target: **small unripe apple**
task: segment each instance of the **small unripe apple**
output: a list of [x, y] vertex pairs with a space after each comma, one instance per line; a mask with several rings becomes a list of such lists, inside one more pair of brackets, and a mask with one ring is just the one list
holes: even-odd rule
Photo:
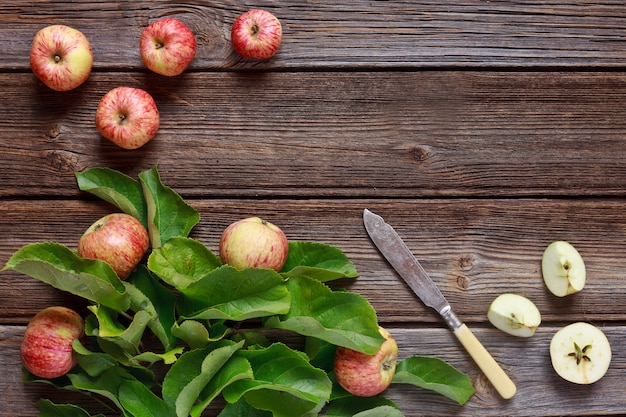
[[370, 355], [341, 346], [337, 348], [334, 360], [334, 369], [337, 382], [347, 391], [356, 396], [368, 397], [376, 395], [382, 392], [390, 385], [395, 373], [398, 354], [398, 347], [394, 337], [385, 329], [379, 326], [379, 331], [386, 339], [377, 353]]
[[98, 259], [108, 263], [121, 279], [126, 279], [143, 257], [149, 246], [149, 236], [144, 226], [133, 216], [122, 213], [114, 213], [105, 216], [93, 223], [82, 235], [78, 243], [78, 253], [81, 258]]
[[238, 269], [244, 269], [250, 267], [272, 269], [279, 272], [286, 262], [288, 253], [288, 239], [282, 230], [277, 226], [258, 217], [250, 217], [233, 223], [226, 228], [222, 234], [219, 245], [219, 252], [222, 262]]
[[73, 340], [84, 338], [84, 322], [81, 316], [69, 308], [54, 305], [43, 310], [33, 317], [27, 326], [20, 349], [20, 354], [23, 365], [30, 372], [38, 377], [47, 379], [56, 378], [64, 375], [76, 365], [76, 358], [72, 346]]

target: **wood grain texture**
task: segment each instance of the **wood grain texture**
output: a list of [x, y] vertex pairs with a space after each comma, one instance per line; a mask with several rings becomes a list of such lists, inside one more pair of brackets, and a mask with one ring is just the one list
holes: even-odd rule
[[[531, 341], [508, 336], [493, 328], [474, 327], [472, 330], [517, 385], [518, 392], [511, 400], [505, 401], [501, 399], [448, 330], [431, 328], [413, 328], [395, 327], [389, 329], [400, 345], [399, 360], [412, 356], [438, 356], [469, 375], [477, 392], [465, 405], [461, 406], [433, 392], [402, 384], [394, 384], [385, 392], [385, 396], [398, 404], [402, 412], [408, 417], [429, 416], [532, 416], [555, 416], [578, 415], [582, 408], [580, 401], [584, 398], [584, 411], [589, 415], [604, 415], [619, 414], [626, 406], [626, 399], [621, 391], [613, 388], [622, 384], [623, 374], [626, 370], [626, 360], [623, 355], [614, 355], [609, 371], [602, 380], [590, 386], [577, 385], [563, 382], [551, 369], [549, 353], [550, 338], [559, 328], [546, 326], [539, 329]], [[0, 326], [0, 365], [6, 370], [2, 381], [13, 389], [5, 391], [4, 402], [0, 416], [27, 417], [36, 415], [36, 409], [31, 403], [42, 397], [71, 401], [78, 404], [93, 412], [107, 412], [106, 408], [89, 398], [50, 388], [40, 384], [21, 384], [21, 369], [19, 361], [19, 345], [24, 328], [19, 326]], [[623, 346], [626, 340], [622, 327], [602, 326], [603, 331], [614, 346]], [[222, 398], [217, 398], [206, 411], [205, 416], [216, 416], [224, 404]], [[106, 415], [116, 415], [109, 411]]]
[[[0, 38], [5, 46], [0, 66], [0, 266], [23, 244], [53, 240], [74, 248], [85, 227], [114, 208], [77, 189], [74, 172], [97, 166], [115, 168], [133, 176], [157, 163], [162, 179], [201, 212], [201, 220], [191, 234], [216, 252], [221, 231], [235, 220], [256, 214], [281, 226], [291, 240], [320, 241], [340, 247], [354, 263], [361, 276], [331, 284], [363, 294], [377, 310], [381, 322], [398, 338], [401, 357], [437, 355], [469, 374], [478, 393], [461, 407], [439, 395], [407, 386], [393, 386], [385, 395], [396, 402], [406, 416], [502, 416], [625, 415], [626, 280], [626, 164], [626, 10], [621, 1], [452, 1], [167, 1], [13, 1], [0, 3]], [[82, 395], [21, 382], [19, 346], [26, 322], [41, 308], [62, 303], [85, 313], [85, 302], [14, 271], [0, 272], [0, 416], [27, 417], [38, 415], [32, 403], [42, 396], [61, 402], [77, 402], [95, 413], [107, 410]], [[435, 313], [422, 305], [369, 241], [360, 217], [366, 207], [394, 226], [463, 319], [518, 385], [518, 393], [510, 402], [501, 400]], [[76, 90], [61, 94], [45, 88], [30, 72], [28, 56], [34, 34], [45, 25], [64, 23], [83, 31], [92, 43], [96, 63], [88, 81]], [[121, 84], [144, 88], [155, 97], [161, 113], [161, 128], [153, 141], [137, 151], [123, 151], [100, 137], [94, 125], [94, 113], [102, 94]], [[573, 321], [587, 321], [602, 327], [613, 346], [614, 358], [606, 378], [590, 386], [577, 386], [561, 380], [550, 368], [548, 342], [557, 329]], [[188, 72], [170, 79], [149, 73], [142, 64], [137, 43], [143, 27], [163, 16], [176, 16], [189, 25], [198, 39], [198, 53]], [[281, 19], [285, 36], [279, 53], [269, 61], [255, 62], [239, 58], [230, 46], [230, 27], [237, 15], [255, 6], [271, 10]], [[541, 278], [541, 256], [548, 243], [559, 239], [570, 241], [586, 260], [588, 285], [574, 297], [556, 298], [546, 291]], [[517, 339], [494, 329], [485, 318], [489, 303], [502, 292], [517, 292], [535, 301], [544, 321], [533, 339]], [[216, 416], [224, 404], [218, 400], [204, 415]]]
[[[11, 39], [11, 45], [0, 64], [0, 68], [25, 70], [28, 66], [27, 57], [33, 35], [44, 25], [61, 22], [83, 31], [92, 42], [98, 71], [136, 68], [141, 65], [137, 44], [143, 28], [160, 17], [173, 16], [186, 22], [197, 36], [199, 45], [197, 58], [191, 70], [260, 69], [396, 68], [468, 67], [585, 67], [622, 68], [626, 57], [626, 39], [622, 36], [626, 23], [626, 12], [618, 0], [576, 2], [561, 0], [543, 2], [515, 1], [486, 2], [477, 0], [338, 2], [334, 1], [246, 2], [239, 1], [131, 2], [92, 1], [88, 2], [66, 2], [17, 0], [0, 4], [0, 39]], [[285, 41], [274, 59], [260, 63], [248, 62], [237, 57], [230, 46], [230, 26], [239, 14], [251, 7], [263, 7], [275, 13], [282, 22]]]
[[[589, 320], [598, 322], [626, 320], [626, 306], [622, 301], [624, 260], [622, 254], [626, 252], [626, 217], [621, 202], [600, 200], [497, 199], [491, 200], [452, 199], [448, 200], [417, 199], [413, 200], [289, 200], [204, 199], [189, 201], [201, 214], [201, 220], [191, 235], [217, 253], [220, 234], [227, 225], [241, 218], [258, 215], [280, 225], [291, 240], [324, 242], [338, 247], [346, 253], [360, 273], [360, 278], [334, 283], [339, 287], [346, 287], [367, 297], [375, 307], [383, 322], [440, 323], [438, 316], [420, 303], [407, 286], [391, 269], [368, 238], [362, 223], [362, 209], [367, 208], [383, 216], [400, 234], [462, 318], [469, 322], [485, 322], [487, 307], [502, 292], [514, 292], [527, 296], [539, 306], [544, 321]], [[113, 210], [112, 206], [92, 201], [31, 201], [5, 202], [0, 209], [0, 230], [7, 230], [12, 237], [0, 242], [0, 258], [4, 263], [20, 246], [40, 240], [60, 242], [74, 249], [81, 234], [93, 221]], [[585, 291], [573, 296], [561, 299], [553, 296], [544, 288], [541, 272], [541, 258], [546, 245], [559, 238], [571, 242], [585, 259], [588, 275]], [[38, 310], [55, 302], [64, 301], [60, 294], [35, 280], [14, 272], [5, 272], [0, 283], [0, 319], [7, 323], [24, 323]], [[20, 219], [29, 219], [28, 229], [23, 227]], [[26, 304], [21, 301], [27, 292], [30, 301]]]
[[[38, 84], [30, 74], [0, 74], [0, 80], [8, 91], [0, 97], [0, 109], [4, 116], [3, 152], [8, 161], [0, 178], [0, 195], [77, 195], [72, 173], [101, 164], [133, 174], [158, 162], [164, 172], [172, 172], [170, 184], [185, 196], [204, 197], [236, 196], [297, 197], [335, 196], [348, 197], [502, 196], [623, 196], [626, 185], [626, 149], [624, 145], [626, 84], [625, 73], [432, 72], [217, 73], [186, 74], [164, 83], [163, 77], [140, 73], [93, 74], [85, 86], [61, 96]], [[155, 97], [161, 114], [161, 127], [153, 141], [137, 152], [123, 151], [101, 137], [94, 124], [94, 112], [102, 95], [119, 84], [145, 88]]]

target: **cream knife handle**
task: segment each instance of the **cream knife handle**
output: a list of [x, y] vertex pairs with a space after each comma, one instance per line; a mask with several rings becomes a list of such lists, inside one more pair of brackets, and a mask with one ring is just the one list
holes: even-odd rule
[[462, 324], [454, 333], [457, 338], [462, 344], [473, 359], [501, 396], [505, 399], [513, 397], [516, 392], [516, 386], [504, 371], [466, 325]]

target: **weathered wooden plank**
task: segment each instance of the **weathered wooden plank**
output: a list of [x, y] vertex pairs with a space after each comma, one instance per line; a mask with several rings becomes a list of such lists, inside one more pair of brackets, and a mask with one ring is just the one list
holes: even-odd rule
[[[549, 354], [549, 343], [552, 336], [561, 326], [547, 326], [542, 328], [530, 339], [515, 338], [492, 328], [474, 327], [473, 331], [516, 383], [518, 391], [513, 399], [506, 401], [501, 399], [448, 330], [435, 328], [419, 328], [389, 327], [399, 345], [400, 360], [415, 355], [424, 356], [435, 356], [445, 360], [469, 375], [477, 392], [465, 405], [461, 406], [437, 394], [408, 385], [393, 384], [383, 395], [397, 403], [406, 417], [429, 416], [503, 416], [555, 416], [578, 415], [583, 408], [590, 415], [626, 413], [626, 399], [621, 388], [621, 382], [626, 365], [626, 360], [617, 350], [626, 343], [626, 335], [621, 327], [601, 326], [615, 350], [611, 365], [605, 377], [591, 386], [580, 386], [564, 381], [552, 370]], [[83, 406], [94, 412], [107, 411], [100, 405], [78, 393], [69, 393], [38, 384], [25, 384], [21, 382], [21, 366], [19, 356], [19, 346], [24, 330], [23, 326], [0, 326], [0, 364], [3, 370], [3, 376], [0, 380], [0, 389], [5, 393], [0, 399], [0, 416], [27, 417], [38, 415], [32, 403], [42, 396], [57, 402], [72, 402]], [[208, 417], [217, 415], [223, 404], [221, 398], [214, 402], [204, 415]]]
[[[469, 322], [485, 322], [487, 308], [496, 296], [505, 292], [515, 292], [529, 297], [538, 305], [546, 322], [567, 320], [626, 321], [626, 306], [623, 302], [626, 243], [626, 217], [621, 200], [550, 200], [546, 199], [414, 200], [278, 200], [216, 199], [212, 200], [189, 200], [203, 216], [191, 235], [217, 253], [221, 231], [233, 221], [252, 215], [259, 215], [281, 226], [291, 240], [326, 242], [342, 249], [354, 263], [361, 276], [357, 279], [332, 283], [338, 287], [346, 287], [367, 297], [385, 322], [442, 324], [435, 313], [421, 304], [404, 283], [389, 267], [368, 238], [362, 224], [362, 210], [366, 207], [384, 216], [398, 231], [463, 319]], [[109, 205], [87, 200], [4, 201], [0, 208], [0, 228], [5, 236], [0, 242], [0, 261], [4, 264], [12, 254], [24, 244], [52, 240], [74, 248], [82, 232], [96, 219], [114, 209]], [[9, 324], [23, 324], [40, 309], [52, 304], [77, 302], [29, 277], [6, 270], [0, 276], [0, 321]], [[586, 262], [588, 277], [587, 285], [581, 293], [563, 299], [552, 296], [544, 287], [541, 272], [541, 258], [546, 245], [557, 239], [569, 240], [578, 249]]]
[[[573, 66], [623, 67], [626, 47], [623, 30], [626, 25], [626, 13], [619, 1], [578, 2], [559, 0], [537, 3], [519, 2], [481, 2], [473, 0], [354, 2], [319, 1], [264, 2], [251, 5], [241, 1], [163, 3], [158, 1], [128, 2], [95, 1], [87, 2], [61, 2], [19, 0], [0, 4], [0, 38], [10, 42], [11, 48], [6, 48], [0, 68], [27, 70], [31, 38], [43, 26], [54, 23], [68, 24], [82, 31], [91, 39], [96, 59], [96, 70], [142, 68], [137, 45], [141, 30], [151, 22], [163, 16], [175, 16], [186, 22], [198, 38], [198, 55], [190, 70], [212, 69], [264, 69], [392, 68], [396, 67], [427, 68], [436, 66], [485, 67], [554, 67]], [[230, 45], [230, 28], [236, 16], [252, 7], [263, 7], [275, 13], [283, 23], [284, 41], [278, 54], [266, 63], [246, 62], [239, 58]]]
[[[623, 196], [626, 185], [623, 103], [626, 99], [626, 73], [391, 72], [339, 73], [286, 73], [192, 73], [173, 80], [144, 74], [94, 74], [83, 89], [62, 94], [40, 87], [30, 74], [0, 74], [4, 90], [0, 100], [3, 171], [0, 175], [0, 196], [31, 196], [36, 195], [77, 196], [72, 172], [99, 165], [120, 169], [132, 175], [157, 163], [169, 175], [171, 184], [187, 196], [208, 197], [232, 196], [301, 197], [337, 196], [370, 197], [586, 195]], [[104, 93], [119, 84], [143, 87], [155, 95], [162, 117], [160, 131], [151, 143], [136, 151], [121, 150], [101, 137], [94, 125], [95, 108]]]

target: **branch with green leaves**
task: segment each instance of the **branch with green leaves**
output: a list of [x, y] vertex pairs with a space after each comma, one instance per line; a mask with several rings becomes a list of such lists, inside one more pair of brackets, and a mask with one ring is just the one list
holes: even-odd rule
[[[87, 340], [73, 345], [79, 364], [63, 377], [45, 381], [25, 371], [25, 380], [49, 383], [59, 388], [85, 393], [99, 399], [105, 398], [122, 417], [165, 416], [199, 416], [219, 396], [226, 404], [219, 416], [283, 417], [302, 416], [403, 416], [396, 405], [383, 397], [359, 398], [351, 396], [336, 383], [333, 376], [333, 353], [338, 345], [369, 354], [376, 353], [385, 339], [379, 334], [377, 313], [367, 300], [359, 294], [330, 287], [329, 281], [359, 276], [354, 265], [339, 248], [316, 242], [290, 242], [287, 262], [281, 271], [253, 268], [238, 270], [224, 263], [209, 248], [189, 235], [200, 220], [200, 214], [174, 191], [162, 183], [156, 166], [139, 174], [138, 180], [108, 168], [95, 168], [75, 174], [79, 188], [103, 199], [119, 210], [137, 218], [149, 232], [151, 247], [150, 256], [123, 282], [106, 262], [81, 258], [71, 249], [55, 242], [34, 243], [19, 249], [2, 269], [17, 271], [85, 299], [90, 313], [85, 319]], [[409, 384], [439, 393], [463, 405], [475, 392], [468, 376], [438, 358], [413, 356], [399, 362], [393, 384]], [[43, 398], [37, 404], [43, 416], [89, 416], [88, 412], [73, 404], [58, 404]], [[301, 336], [303, 349], [265, 336], [269, 328]], [[167, 371], [157, 373], [153, 370], [157, 364]]]

